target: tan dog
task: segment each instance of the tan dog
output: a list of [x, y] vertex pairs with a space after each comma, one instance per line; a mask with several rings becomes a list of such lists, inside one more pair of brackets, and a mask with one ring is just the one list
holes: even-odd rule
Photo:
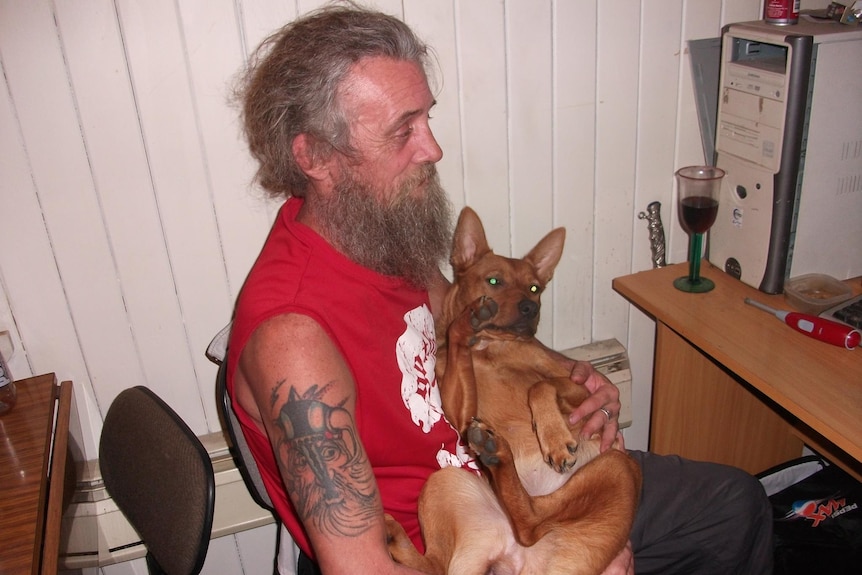
[[447, 341], [439, 343], [438, 370], [444, 412], [452, 425], [464, 436], [484, 466], [489, 482], [458, 468], [445, 468], [431, 475], [420, 497], [419, 515], [426, 546], [426, 555], [420, 555], [397, 522], [389, 519], [390, 551], [397, 561], [431, 574], [599, 574], [627, 543], [640, 491], [640, 467], [617, 448], [599, 453], [600, 437], [578, 441], [580, 425], [569, 427], [567, 415], [589, 395], [583, 386], [572, 383], [565, 365], [534, 337], [539, 319], [540, 296], [561, 257], [566, 230], [559, 228], [546, 235], [522, 260], [501, 257], [490, 251], [480, 219], [472, 209], [463, 209], [455, 233], [452, 260], [455, 279], [446, 296], [438, 334], [448, 333]]

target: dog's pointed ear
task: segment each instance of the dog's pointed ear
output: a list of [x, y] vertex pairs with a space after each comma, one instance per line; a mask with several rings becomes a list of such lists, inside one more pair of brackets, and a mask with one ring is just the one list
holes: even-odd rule
[[468, 266], [490, 250], [482, 223], [475, 211], [468, 207], [464, 207], [460, 213], [454, 234], [451, 262], [454, 269], [462, 269]]
[[530, 262], [535, 268], [540, 279], [546, 283], [550, 281], [553, 275], [555, 269], [561, 258], [566, 235], [565, 228], [560, 227], [553, 230], [544, 237], [527, 255], [524, 259]]

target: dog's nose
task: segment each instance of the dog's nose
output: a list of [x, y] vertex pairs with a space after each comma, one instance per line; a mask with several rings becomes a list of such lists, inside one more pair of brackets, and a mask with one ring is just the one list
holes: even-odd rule
[[536, 317], [539, 311], [539, 307], [537, 303], [531, 300], [525, 299], [520, 302], [518, 307], [521, 314], [524, 318], [532, 319]]

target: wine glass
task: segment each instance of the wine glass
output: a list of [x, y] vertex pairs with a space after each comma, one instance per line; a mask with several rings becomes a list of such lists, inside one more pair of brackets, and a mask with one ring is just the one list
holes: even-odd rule
[[718, 211], [719, 193], [725, 172], [719, 168], [711, 166], [690, 166], [679, 169], [675, 174], [678, 185], [678, 209], [681, 225], [690, 236], [689, 275], [674, 280], [674, 286], [679, 290], [692, 293], [708, 292], [714, 288], [714, 282], [707, 278], [700, 277], [700, 269], [703, 235], [714, 224]]

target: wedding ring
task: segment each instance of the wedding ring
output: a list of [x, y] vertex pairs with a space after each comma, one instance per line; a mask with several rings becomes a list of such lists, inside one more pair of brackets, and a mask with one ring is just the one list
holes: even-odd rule
[[606, 415], [608, 422], [612, 419], [611, 412], [607, 409], [603, 407], [599, 409], [602, 412]]

